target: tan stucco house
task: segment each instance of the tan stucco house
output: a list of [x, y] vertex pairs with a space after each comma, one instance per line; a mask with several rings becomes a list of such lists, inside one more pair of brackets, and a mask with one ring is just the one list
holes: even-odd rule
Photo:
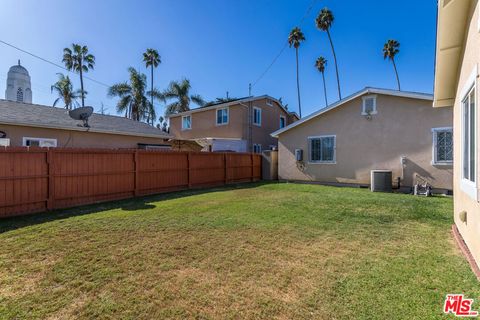
[[425, 181], [440, 191], [452, 190], [453, 161], [452, 130], [452, 108], [438, 109], [432, 108], [433, 96], [428, 94], [371, 88], [366, 88], [271, 134], [279, 140], [278, 169], [279, 180], [314, 181], [328, 184], [343, 185], [370, 185], [371, 170], [391, 170], [393, 177], [392, 185], [409, 191], [415, 183]]
[[299, 119], [296, 114], [287, 110], [277, 99], [264, 95], [265, 96], [250, 97], [239, 99], [224, 103], [215, 104], [172, 115], [169, 117], [170, 125], [170, 132], [178, 141], [195, 141], [202, 145], [204, 151], [215, 151], [252, 152], [259, 153], [263, 150], [269, 150], [277, 146], [277, 139], [270, 136], [271, 133], [292, 123]]
[[71, 148], [135, 148], [158, 149], [171, 149], [171, 136], [160, 130], [147, 124], [116, 116], [93, 114], [89, 120], [90, 127], [84, 127], [82, 122], [74, 120], [69, 116], [68, 110], [47, 106], [4, 100], [0, 100], [0, 145], [21, 146], [58, 147]]
[[454, 142], [455, 146], [454, 155], [454, 218], [456, 227], [455, 232], [461, 236], [468, 247], [476, 263], [477, 270], [480, 263], [480, 152], [479, 144], [480, 136], [479, 124], [480, 114], [478, 106], [478, 90], [480, 55], [480, 6], [477, 0], [438, 0], [438, 23], [434, 102], [436, 110], [453, 107], [454, 117]]

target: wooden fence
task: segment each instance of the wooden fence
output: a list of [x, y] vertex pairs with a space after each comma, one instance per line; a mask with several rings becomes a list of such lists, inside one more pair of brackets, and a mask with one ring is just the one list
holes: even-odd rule
[[19, 148], [8, 147], [0, 149], [0, 218], [100, 202], [186, 189], [216, 186], [241, 182], [256, 181], [261, 179], [261, 156], [256, 154], [236, 153], [207, 153], [134, 150], [72, 149]]

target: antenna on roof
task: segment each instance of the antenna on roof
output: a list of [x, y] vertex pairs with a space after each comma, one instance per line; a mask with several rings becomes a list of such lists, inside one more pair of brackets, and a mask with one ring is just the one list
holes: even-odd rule
[[20, 60], [19, 58], [18, 60], [18, 65], [20, 66], [21, 65]]
[[89, 118], [92, 114], [94, 110], [93, 107], [88, 106], [86, 107], [82, 107], [72, 110], [69, 111], [69, 115], [72, 119], [76, 120], [80, 120], [83, 121], [83, 126], [87, 128], [89, 128], [88, 120]]

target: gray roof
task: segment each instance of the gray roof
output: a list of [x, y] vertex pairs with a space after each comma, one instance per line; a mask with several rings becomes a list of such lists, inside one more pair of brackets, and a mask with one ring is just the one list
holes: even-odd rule
[[81, 121], [73, 120], [69, 115], [66, 109], [40, 105], [22, 103], [0, 99], [0, 124], [17, 125], [22, 126], [48, 128], [56, 129], [80, 131], [85, 131], [112, 134], [159, 138], [172, 138], [169, 135], [156, 128], [145, 123], [131, 120], [123, 117], [97, 114], [95, 112], [89, 119], [90, 128], [84, 128]]

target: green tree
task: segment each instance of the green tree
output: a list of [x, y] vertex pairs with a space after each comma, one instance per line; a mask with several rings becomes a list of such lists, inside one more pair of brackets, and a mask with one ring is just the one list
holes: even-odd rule
[[398, 41], [394, 40], [388, 40], [384, 45], [383, 49], [384, 59], [388, 59], [392, 61], [393, 64], [396, 77], [398, 86], [398, 90], [401, 91], [401, 89], [399, 77], [395, 61], [395, 56], [400, 52], [399, 47], [400, 47], [400, 43]]
[[[152, 107], [154, 104], [154, 100], [153, 102], [154, 96], [151, 94], [154, 90], [154, 68], [157, 68], [158, 66], [161, 62], [161, 58], [157, 51], [157, 50], [149, 48], [149, 50], [148, 48], [144, 54], [143, 52], [143, 60], [145, 63], [146, 68], [151, 68], [151, 88], [150, 92], [151, 98], [151, 103]], [[150, 114], [148, 116], [147, 122], [152, 122], [152, 126], [155, 119], [154, 115]]]
[[297, 92], [298, 102], [299, 114], [300, 118], [302, 117], [301, 106], [300, 88], [299, 77], [299, 55], [298, 53], [300, 45], [304, 40], [305, 42], [305, 37], [302, 31], [298, 27], [294, 27], [291, 31], [288, 38], [288, 42], [290, 47], [294, 47], [295, 48], [296, 56], [296, 72]]
[[199, 95], [195, 94], [190, 94], [191, 88], [190, 82], [188, 79], [184, 79], [181, 81], [172, 81], [169, 86], [165, 91], [161, 92], [154, 90], [152, 93], [156, 98], [166, 103], [171, 100], [175, 100], [166, 106], [165, 114], [167, 115], [183, 112], [190, 110], [190, 105], [192, 102], [202, 107], [206, 104], [205, 100]]
[[327, 60], [323, 57], [321, 56], [316, 60], [315, 65], [315, 66], [320, 73], [322, 74], [324, 91], [325, 100], [326, 106], [328, 106], [327, 93], [325, 77], [325, 69], [327, 64]]
[[126, 117], [136, 121], [140, 121], [152, 116], [156, 117], [154, 108], [148, 100], [146, 96], [146, 75], [137, 71], [137, 70], [131, 67], [128, 70], [130, 77], [130, 81], [116, 84], [109, 88], [108, 95], [112, 97], [116, 97], [120, 98], [117, 104], [117, 112], [124, 112]]
[[72, 48], [64, 48], [63, 55], [63, 62], [68, 70], [80, 73], [81, 93], [82, 108], [84, 105], [84, 101], [86, 93], [84, 89], [83, 77], [83, 73], [87, 73], [88, 71], [93, 69], [95, 64], [95, 57], [89, 53], [88, 47], [77, 44], [72, 44]]
[[342, 99], [340, 82], [339, 75], [337, 59], [332, 39], [330, 32], [330, 29], [334, 21], [334, 17], [332, 12], [327, 8], [323, 8], [319, 13], [316, 19], [316, 25], [318, 29], [327, 33], [328, 37], [331, 47], [334, 59], [336, 74], [338, 90], [338, 95], [340, 100]]
[[61, 100], [63, 102], [65, 109], [70, 110], [74, 108], [78, 105], [77, 99], [79, 98], [81, 94], [80, 90], [74, 91], [72, 83], [68, 75], [66, 76], [58, 72], [58, 79], [55, 84], [51, 86], [51, 93], [55, 92], [58, 96], [53, 104], [54, 108]]

